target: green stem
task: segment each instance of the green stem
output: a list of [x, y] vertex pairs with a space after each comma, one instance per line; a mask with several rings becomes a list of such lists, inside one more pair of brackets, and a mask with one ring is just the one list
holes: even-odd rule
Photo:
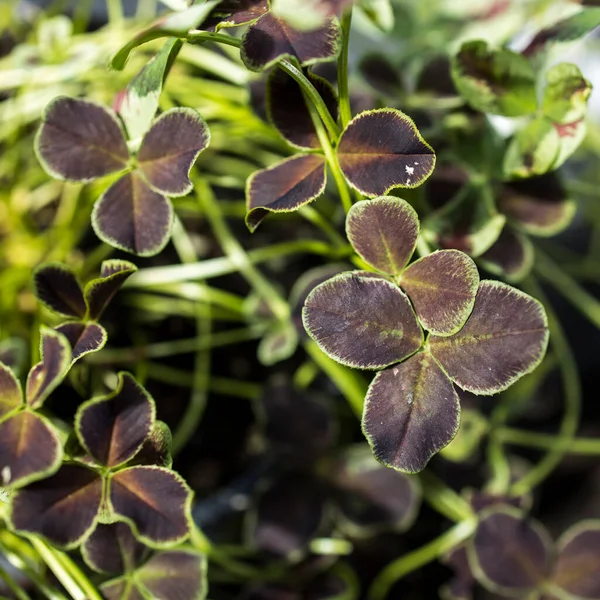
[[301, 215], [320, 229], [329, 239], [333, 245], [339, 248], [347, 246], [347, 240], [338, 233], [334, 227], [330, 224], [329, 220], [325, 218], [316, 210], [311, 206], [304, 206], [299, 209]]
[[0, 565], [0, 579], [5, 583], [8, 588], [14, 595], [17, 600], [31, 600], [30, 596], [19, 586], [5, 569]]
[[352, 118], [350, 103], [349, 88], [348, 58], [349, 44], [352, 16], [352, 6], [344, 12], [341, 22], [341, 48], [338, 60], [338, 88], [340, 117], [342, 128], [345, 128]]
[[323, 353], [314, 341], [307, 341], [304, 345], [306, 352], [312, 359], [329, 377], [346, 399], [351, 408], [357, 417], [361, 420], [363, 410], [364, 400], [367, 391], [367, 387], [363, 379], [356, 372], [345, 367], [336, 362]]
[[592, 295], [583, 288], [544, 253], [538, 248], [536, 248], [536, 259], [534, 267], [535, 271], [546, 281], [552, 285], [562, 296], [570, 302], [596, 327], [600, 329], [600, 302]]
[[[191, 264], [149, 268], [141, 270], [134, 275], [124, 286], [128, 287], [145, 287], [189, 281], [198, 281], [234, 273], [238, 270], [235, 262], [228, 256], [205, 260]], [[336, 251], [327, 243], [316, 240], [294, 240], [249, 251], [246, 256], [250, 263], [254, 265], [287, 256], [302, 253], [310, 253], [329, 257], [333, 259], [349, 257], [353, 252], [349, 245]]]
[[282, 60], [276, 64], [280, 68], [294, 79], [300, 86], [303, 92], [311, 101], [307, 104], [314, 106], [328, 133], [331, 140], [337, 141], [340, 134], [339, 128], [329, 111], [323, 99], [309, 80], [299, 69], [287, 60]]
[[185, 39], [189, 43], [194, 44], [198, 43], [213, 42], [223, 44], [234, 47], [239, 48], [241, 47], [241, 39], [232, 36], [227, 34], [196, 30], [190, 31]]
[[468, 502], [427, 469], [419, 474], [419, 477], [423, 491], [423, 496], [426, 502], [435, 510], [440, 514], [455, 522], [460, 522], [468, 519], [473, 516], [473, 511]]
[[204, 211], [213, 232], [224, 252], [231, 260], [242, 275], [268, 306], [277, 319], [283, 321], [288, 320], [290, 313], [290, 308], [286, 300], [282, 298], [270, 281], [261, 274], [254, 266], [243, 248], [232, 233], [220, 211], [219, 206], [209, 186], [205, 182], [201, 182], [196, 187], [197, 198]]
[[565, 407], [563, 416], [555, 443], [540, 462], [523, 477], [514, 483], [511, 488], [511, 493], [516, 496], [524, 494], [544, 480], [561, 461], [571, 445], [579, 423], [581, 400], [581, 388], [576, 361], [559, 321], [540, 287], [531, 276], [522, 285], [523, 289], [528, 293], [539, 299], [544, 305], [547, 312], [552, 345], [562, 376], [563, 391]]
[[403, 556], [386, 566], [375, 578], [369, 590], [368, 595], [368, 600], [383, 600], [396, 582], [406, 575], [435, 560], [465, 541], [474, 533], [477, 521], [473, 518], [459, 523], [443, 534], [420, 548]]
[[[205, 410], [208, 398], [208, 384], [210, 380], [210, 372], [211, 356], [210, 347], [196, 351], [193, 374], [192, 388], [189, 402], [173, 435], [172, 448], [172, 456], [177, 456], [190, 440], [198, 428]], [[174, 223], [173, 234], [173, 241], [181, 261], [188, 264], [196, 262], [198, 257], [192, 242], [181, 221], [177, 218]], [[206, 340], [209, 345], [212, 332], [212, 321], [210, 304], [204, 303], [198, 303], [195, 308], [196, 316], [196, 333], [199, 338]], [[200, 288], [207, 286], [199, 284]]]
[[87, 360], [88, 364], [102, 364], [135, 362], [147, 358], [163, 358], [178, 354], [184, 354], [202, 350], [236, 344], [260, 338], [264, 332], [264, 326], [253, 326], [215, 333], [209, 338], [192, 338], [155, 343], [137, 347], [117, 348], [104, 349], [100, 352], [88, 355]]
[[[502, 443], [511, 444], [522, 446], [549, 450], [554, 448], [557, 444], [559, 436], [551, 434], [546, 434], [506, 427], [498, 430], [495, 434]], [[600, 439], [596, 438], [574, 438], [566, 448], [566, 452], [570, 454], [589, 455], [600, 455]]]
[[344, 177], [340, 168], [337, 156], [325, 131], [314, 106], [310, 102], [305, 94], [306, 105], [309, 111], [328, 165], [334, 178], [342, 204], [346, 213], [349, 211], [352, 205], [352, 200]]
[[115, 26], [119, 26], [123, 23], [124, 19], [124, 14], [122, 5], [121, 0], [107, 0], [107, 5], [109, 21], [111, 25]]
[[74, 600], [102, 600], [102, 597], [88, 579], [64, 553], [54, 549], [38, 538], [31, 537], [31, 543], [42, 559]]

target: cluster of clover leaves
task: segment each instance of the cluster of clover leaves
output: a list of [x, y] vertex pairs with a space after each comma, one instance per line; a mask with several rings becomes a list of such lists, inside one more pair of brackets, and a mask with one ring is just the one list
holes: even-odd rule
[[[7, 520], [13, 530], [21, 534], [40, 536], [60, 548], [73, 549], [85, 542], [83, 553], [87, 563], [98, 572], [118, 573], [122, 577], [106, 584], [105, 598], [161, 597], [166, 598], [196, 598], [204, 588], [205, 559], [202, 555], [187, 549], [167, 550], [148, 556], [149, 548], [161, 549], [179, 544], [189, 536], [192, 493], [181, 477], [171, 470], [171, 434], [166, 424], [157, 420], [155, 402], [145, 389], [128, 373], [119, 373], [116, 390], [81, 403], [76, 413], [71, 434], [42, 411], [44, 403], [54, 393], [60, 395], [60, 386], [75, 362], [90, 353], [100, 350], [106, 341], [106, 332], [96, 321], [119, 288], [136, 269], [130, 262], [109, 259], [102, 264], [100, 276], [82, 287], [71, 269], [59, 264], [44, 264], [34, 273], [34, 288], [39, 300], [54, 312], [71, 318], [54, 329], [41, 327], [41, 359], [29, 372], [23, 394], [19, 381], [9, 367], [0, 362], [0, 445], [1, 485], [9, 500]], [[134, 549], [116, 569], [116, 547], [126, 553], [130, 546]], [[108, 537], [117, 533], [126, 541], [117, 547]]]
[[600, 563], [600, 523], [596, 520], [584, 520], [569, 528], [554, 542], [545, 527], [527, 514], [530, 499], [526, 497], [506, 497], [480, 492], [472, 492], [468, 501], [477, 515], [477, 526], [472, 536], [464, 543], [456, 547], [446, 555], [444, 562], [454, 570], [455, 576], [440, 592], [442, 597], [449, 600], [471, 600], [474, 596], [474, 587], [477, 582], [491, 592], [501, 597], [534, 597], [549, 600], [564, 598], [597, 598], [600, 587], [600, 575], [597, 568]]

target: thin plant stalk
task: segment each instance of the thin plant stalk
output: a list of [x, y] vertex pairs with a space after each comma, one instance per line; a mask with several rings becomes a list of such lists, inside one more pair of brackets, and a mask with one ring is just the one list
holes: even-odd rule
[[338, 60], [338, 88], [340, 119], [342, 127], [344, 129], [352, 118], [350, 103], [349, 86], [348, 58], [349, 52], [349, 41], [351, 29], [352, 15], [352, 7], [350, 6], [344, 13], [341, 20], [341, 48]]

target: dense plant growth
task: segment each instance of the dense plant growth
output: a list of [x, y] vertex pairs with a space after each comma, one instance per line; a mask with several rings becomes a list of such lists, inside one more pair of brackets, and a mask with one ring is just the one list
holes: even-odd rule
[[[51, 9], [28, 16], [13, 5], [0, 11], [0, 150], [0, 285], [0, 595], [26, 599], [335, 599], [405, 597], [479, 598], [600, 599], [600, 514], [571, 515], [551, 532], [533, 516], [558, 468], [571, 454], [600, 455], [598, 439], [576, 437], [584, 405], [577, 364], [562, 324], [539, 281], [551, 285], [598, 330], [600, 304], [577, 279], [598, 280], [597, 127], [585, 114], [593, 87], [579, 67], [555, 56], [600, 26], [600, 10], [593, 2], [479, 1], [471, 3], [352, 0], [166, 0], [158, 18], [156, 2], [140, 0], [135, 17], [125, 18], [120, 0], [108, 0], [108, 23], [95, 30], [84, 2], [69, 17]], [[551, 389], [564, 403], [556, 434], [510, 427], [546, 405]], [[545, 239], [576, 228], [576, 214], [588, 221], [591, 240], [586, 258]], [[536, 448], [525, 458], [510, 445]], [[369, 39], [385, 51], [366, 51]]]

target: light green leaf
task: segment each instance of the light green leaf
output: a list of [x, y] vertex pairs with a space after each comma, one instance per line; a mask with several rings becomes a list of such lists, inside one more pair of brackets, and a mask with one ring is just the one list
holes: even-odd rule
[[585, 79], [576, 65], [568, 63], [561, 63], [551, 68], [546, 74], [546, 86], [542, 103], [543, 113], [553, 121], [560, 124], [568, 124], [582, 119], [585, 114], [588, 99], [591, 93], [592, 85]]

